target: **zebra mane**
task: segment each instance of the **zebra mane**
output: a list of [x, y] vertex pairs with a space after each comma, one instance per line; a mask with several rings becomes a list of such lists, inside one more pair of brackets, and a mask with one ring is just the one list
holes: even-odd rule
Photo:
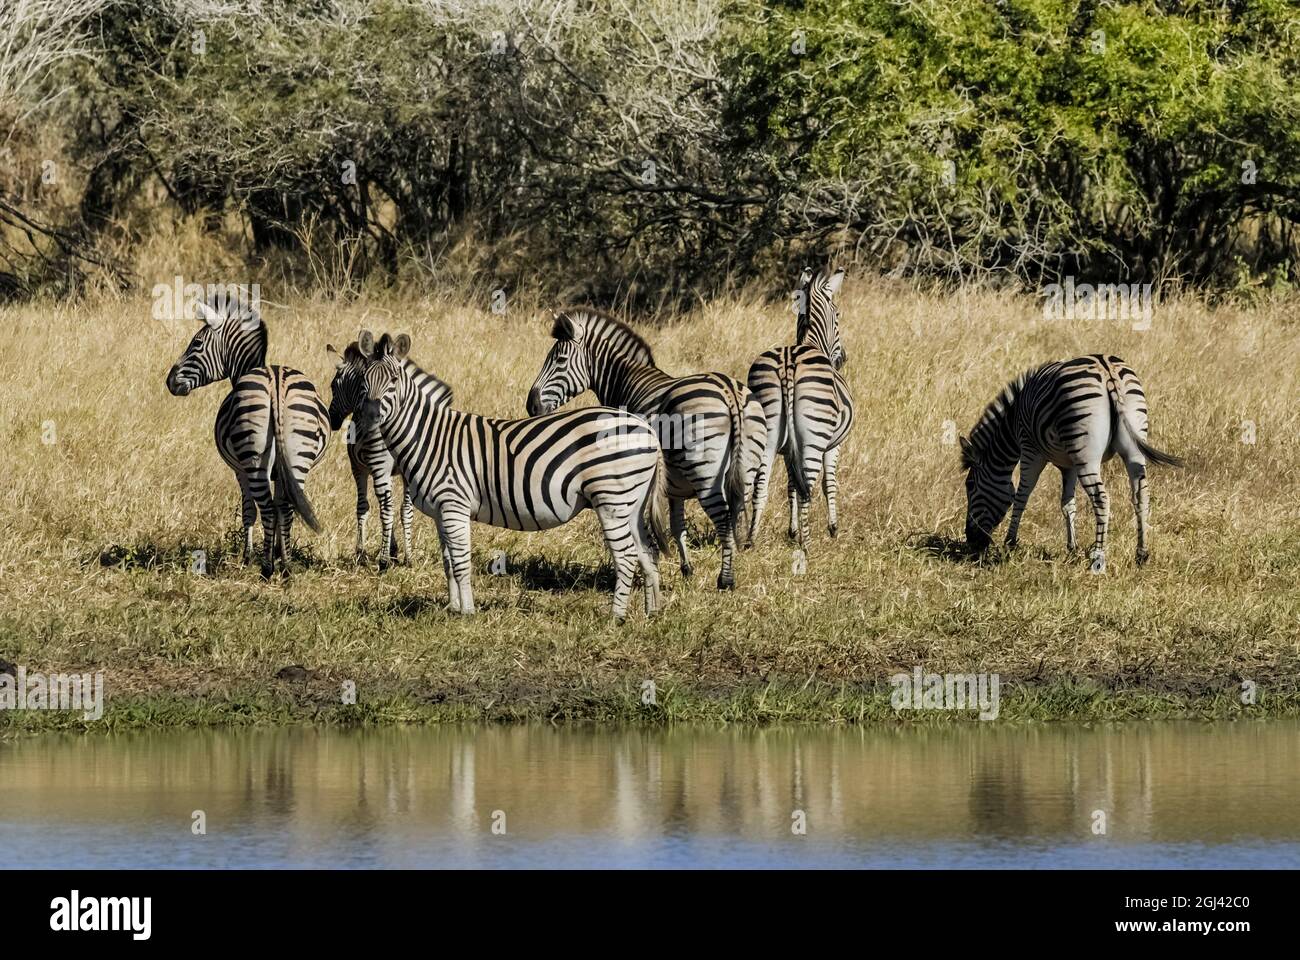
[[961, 444], [960, 460], [963, 471], [973, 469], [982, 461], [990, 443], [1014, 406], [1029, 376], [1036, 371], [1032, 368], [1025, 371], [1007, 383], [994, 399], [988, 404], [965, 442]]
[[423, 369], [408, 356], [400, 361], [416, 386], [422, 393], [434, 397], [437, 406], [451, 406], [453, 399], [453, 391], [450, 385], [436, 376]]
[[624, 348], [621, 353], [630, 354], [638, 361], [647, 365], [656, 366], [651, 346], [627, 324], [604, 311], [590, 307], [571, 307], [558, 312], [551, 336], [558, 340], [572, 339], [572, 330], [568, 323], [574, 320], [581, 321], [598, 341], [617, 341], [618, 346]]

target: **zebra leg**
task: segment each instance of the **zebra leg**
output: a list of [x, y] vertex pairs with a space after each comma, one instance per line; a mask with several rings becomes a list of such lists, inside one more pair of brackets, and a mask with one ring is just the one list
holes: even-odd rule
[[679, 551], [681, 574], [687, 578], [692, 577], [694, 570], [689, 561], [686, 532], [685, 513], [685, 502], [684, 498], [669, 497], [671, 532]]
[[365, 545], [365, 528], [370, 508], [368, 498], [369, 472], [354, 452], [354, 446], [350, 445], [348, 450], [357, 492], [357, 508], [356, 512], [357, 538], [355, 557], [358, 564], [364, 563], [366, 558]]
[[1018, 542], [1018, 529], [1028, 501], [1046, 463], [1043, 458], [1032, 460], [1021, 459], [1018, 482], [1014, 498], [1011, 517], [1005, 541], [1007, 547], [1015, 547]]
[[263, 542], [261, 572], [263, 579], [270, 579], [273, 574], [273, 554], [278, 530], [277, 506], [273, 499], [268, 479], [259, 475], [250, 479], [249, 489], [255, 501], [263, 529]]
[[839, 455], [839, 447], [834, 447], [825, 451], [823, 458], [823, 490], [827, 501], [828, 515], [828, 534], [833, 538], [837, 536], [838, 528], [837, 495], [838, 488], [836, 472]]
[[792, 464], [791, 459], [786, 457], [788, 480], [788, 494], [790, 513], [789, 519], [788, 534], [789, 539], [799, 541], [801, 536], [800, 519], [800, 509], [798, 492], [792, 478], [790, 471], [800, 468], [798, 464]]
[[460, 609], [460, 603], [459, 590], [453, 572], [449, 542], [446, 525], [442, 518], [441, 511], [435, 508], [434, 517], [444, 572], [448, 587], [449, 601], [449, 611], [458, 613]]
[[471, 583], [471, 559], [470, 520], [468, 508], [458, 504], [443, 506], [442, 513], [450, 570], [456, 586], [453, 611], [468, 615], [476, 612]]
[[769, 432], [755, 480], [752, 514], [745, 544], [746, 548], [752, 546], [756, 539], [762, 515], [767, 503], [769, 492], [769, 483], [775, 463], [776, 451], [776, 438]]
[[1068, 553], [1074, 553], [1077, 547], [1075, 527], [1076, 506], [1075, 495], [1078, 473], [1075, 468], [1062, 469], [1062, 476], [1061, 511], [1064, 519], [1066, 531], [1066, 545]]
[[612, 613], [616, 621], [620, 623], [626, 619], [629, 598], [633, 584], [636, 570], [642, 563], [634, 532], [636, 525], [635, 520], [624, 512], [627, 507], [619, 507], [607, 502], [592, 504], [602, 527], [607, 545], [611, 552], [616, 575]]
[[1109, 517], [1109, 499], [1102, 480], [1100, 463], [1088, 463], [1079, 467], [1079, 479], [1092, 503], [1096, 522], [1096, 532], [1094, 545], [1088, 556], [1092, 562], [1091, 571], [1098, 574], [1105, 572], [1105, 546]]
[[241, 557], [241, 563], [246, 564], [252, 562], [254, 550], [253, 539], [253, 528], [258, 516], [257, 505], [249, 486], [242, 473], [238, 478], [241, 491], [241, 521], [243, 533], [243, 545]]
[[[645, 597], [645, 609], [647, 617], [653, 617], [658, 611], [660, 604], [660, 587], [658, 567], [658, 549], [647, 521], [645, 499], [636, 508], [636, 521], [632, 527], [639, 554], [639, 560], [643, 576]], [[654, 495], [651, 487], [647, 493], [647, 498]]]
[[369, 510], [369, 503], [364, 487], [358, 493], [356, 520], [357, 528], [357, 537], [355, 553], [355, 559], [358, 564], [362, 564], [366, 561], [365, 540], [365, 531]]
[[405, 564], [410, 565], [412, 561], [411, 553], [412, 533], [414, 518], [414, 510], [412, 498], [403, 480], [403, 493], [401, 509], [401, 519], [403, 531], [403, 559]]
[[289, 557], [291, 538], [291, 531], [294, 515], [293, 505], [287, 500], [280, 503], [279, 532], [277, 547], [282, 574], [287, 578], [290, 574]]
[[385, 572], [396, 553], [396, 542], [394, 530], [394, 508], [391, 478], [375, 476], [374, 481], [377, 499], [379, 503], [382, 534], [378, 563], [380, 572]]
[[1143, 565], [1149, 557], [1148, 543], [1149, 533], [1149, 497], [1147, 484], [1145, 463], [1129, 461], [1126, 466], [1130, 481], [1132, 499], [1137, 521], [1137, 538], [1136, 561], [1139, 566]]
[[735, 545], [735, 539], [729, 507], [719, 490], [701, 500], [701, 504], [715, 528], [721, 546], [722, 554], [721, 568], [717, 581], [717, 590], [733, 590], [735, 585], [733, 568]]

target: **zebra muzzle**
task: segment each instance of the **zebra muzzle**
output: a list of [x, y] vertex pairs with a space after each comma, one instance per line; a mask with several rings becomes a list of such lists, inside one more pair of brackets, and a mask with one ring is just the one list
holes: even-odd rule
[[187, 382], [178, 378], [174, 369], [167, 374], [166, 385], [170, 393], [174, 396], [186, 396], [192, 390], [192, 386]]

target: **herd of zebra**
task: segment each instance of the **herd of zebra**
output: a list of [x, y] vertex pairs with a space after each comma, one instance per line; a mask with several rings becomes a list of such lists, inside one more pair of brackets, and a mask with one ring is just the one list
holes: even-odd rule
[[[555, 314], [551, 347], [527, 396], [524, 419], [495, 419], [455, 410], [450, 386], [410, 360], [410, 337], [363, 333], [341, 352], [326, 345], [336, 365], [328, 408], [303, 372], [266, 363], [267, 328], [254, 306], [199, 302], [200, 329], [167, 376], [168, 391], [181, 397], [206, 384], [228, 379], [233, 388], [218, 410], [214, 434], [219, 453], [235, 473], [242, 493], [243, 562], [253, 558], [253, 526], [260, 513], [263, 529], [262, 573], [286, 572], [293, 515], [321, 529], [304, 489], [307, 474], [322, 459], [330, 436], [352, 418], [347, 447], [357, 491], [357, 557], [364, 561], [370, 485], [376, 490], [382, 528], [380, 570], [398, 559], [393, 478], [402, 478], [401, 517], [405, 559], [409, 562], [414, 509], [434, 518], [453, 612], [472, 613], [470, 522], [526, 531], [552, 529], [590, 507], [597, 516], [615, 566], [614, 617], [624, 619], [637, 571], [643, 578], [647, 614], [660, 606], [658, 556], [675, 542], [683, 575], [693, 573], [686, 541], [685, 502], [697, 499], [715, 528], [723, 557], [717, 588], [734, 587], [734, 552], [755, 542], [778, 452], [787, 466], [791, 537], [807, 549], [809, 503], [819, 481], [827, 500], [829, 534], [838, 532], [836, 463], [855, 419], [836, 300], [845, 273], [805, 269], [797, 293], [796, 344], [767, 350], [753, 362], [745, 383], [719, 372], [675, 377], [658, 368], [648, 343], [624, 323], [598, 310], [577, 307]], [[1118, 452], [1127, 467], [1138, 526], [1137, 562], [1147, 560], [1149, 539], [1146, 462], [1178, 465], [1181, 461], [1149, 446], [1146, 397], [1135, 372], [1116, 356], [1092, 355], [1045, 365], [1016, 377], [988, 406], [960, 447], [967, 488], [966, 540], [980, 552], [1010, 509], [1007, 543], [1014, 545], [1023, 510], [1041, 471], [1049, 462], [1060, 468], [1067, 546], [1074, 550], [1074, 490], [1081, 481], [1097, 519], [1091, 569], [1104, 570], [1109, 507], [1100, 465]], [[564, 410], [563, 405], [590, 389], [601, 405]]]

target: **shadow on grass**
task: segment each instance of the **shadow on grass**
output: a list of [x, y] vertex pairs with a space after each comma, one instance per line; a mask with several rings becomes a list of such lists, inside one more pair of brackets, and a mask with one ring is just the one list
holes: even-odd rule
[[524, 589], [564, 592], [576, 589], [592, 590], [605, 592], [614, 590], [616, 577], [611, 564], [592, 566], [576, 563], [557, 563], [534, 555], [521, 563], [509, 565], [508, 575], [517, 578]]
[[979, 566], [1000, 564], [1008, 559], [1009, 553], [1000, 546], [992, 545], [982, 553], [972, 550], [965, 540], [947, 537], [936, 533], [921, 533], [913, 536], [910, 541], [912, 548], [935, 559], [956, 564], [967, 564]]
[[992, 544], [982, 553], [974, 551], [968, 546], [965, 540], [947, 537], [936, 533], [919, 533], [910, 538], [911, 547], [921, 553], [949, 563], [982, 566], [998, 566], [1016, 557], [1047, 561], [1059, 559], [1044, 547], [1026, 547], [1023, 543], [1012, 549], [1000, 544]]
[[375, 613], [391, 617], [413, 619], [429, 614], [437, 614], [446, 611], [447, 605], [446, 590], [439, 592], [405, 594], [389, 598], [364, 597], [359, 602], [360, 611], [367, 614]]
[[[162, 545], [146, 541], [133, 544], [112, 544], [101, 550], [91, 552], [80, 557], [83, 566], [98, 566], [123, 570], [178, 571], [209, 577], [238, 572], [246, 567], [257, 570], [261, 561], [261, 540], [255, 540], [253, 557], [249, 564], [244, 564], [242, 557], [242, 532], [232, 531], [217, 545], [195, 544]], [[290, 545], [289, 555], [291, 571], [325, 568], [330, 565], [310, 546], [304, 547], [296, 537]]]

